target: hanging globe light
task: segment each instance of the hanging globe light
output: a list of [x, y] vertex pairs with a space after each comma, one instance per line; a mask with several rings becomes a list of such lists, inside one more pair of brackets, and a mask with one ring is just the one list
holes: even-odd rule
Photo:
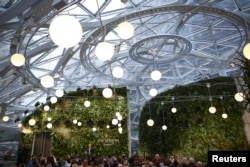
[[73, 124], [77, 124], [78, 121], [75, 119], [73, 120]]
[[44, 108], [45, 111], [49, 111], [50, 109], [51, 108], [47, 105], [45, 105]]
[[47, 126], [48, 129], [51, 129], [52, 127], [52, 123], [48, 123]]
[[57, 91], [56, 89], [55, 95], [58, 97], [62, 97], [64, 95], [64, 91], [60, 89], [58, 89]]
[[167, 126], [165, 125], [163, 125], [162, 128], [162, 130], [167, 130]]
[[97, 127], [94, 127], [92, 129], [94, 133], [97, 129], [95, 128]]
[[10, 60], [12, 64], [13, 65], [19, 67], [24, 65], [25, 63], [25, 59], [24, 55], [17, 53], [16, 53], [12, 55]]
[[250, 59], [250, 43], [249, 43], [245, 45], [243, 49], [243, 54], [246, 59]]
[[113, 120], [112, 118], [112, 123], [113, 125], [117, 125], [118, 123], [118, 121], [115, 117]]
[[224, 114], [223, 112], [222, 117], [224, 119], [228, 118], [228, 116], [225, 112]]
[[22, 123], [18, 123], [17, 125], [20, 129], [22, 127]]
[[50, 98], [50, 102], [53, 104], [57, 102], [57, 97], [53, 96]]
[[69, 48], [74, 46], [78, 44], [80, 41], [82, 37], [82, 27], [78, 20], [71, 16], [67, 16], [65, 15], [63, 16], [58, 16], [53, 19], [49, 27], [49, 34], [52, 41], [57, 45], [64, 48]]
[[161, 78], [161, 72], [157, 70], [155, 70], [151, 72], [151, 79], [155, 80], [156, 81], [160, 80]]
[[123, 117], [121, 116], [123, 115], [120, 115], [116, 118], [120, 121], [121, 121]]
[[154, 124], [154, 122], [151, 118], [147, 120], [147, 125], [149, 126], [153, 126]]
[[48, 75], [44, 76], [43, 76], [40, 81], [42, 86], [45, 88], [49, 88], [54, 86], [54, 78], [52, 76]]
[[121, 23], [120, 23], [117, 28], [116, 30], [118, 35], [121, 39], [127, 39], [131, 38], [134, 34], [134, 28], [132, 24], [126, 21]]
[[118, 130], [121, 135], [122, 133], [122, 129], [123, 131], [122, 127], [119, 127]]
[[241, 102], [244, 100], [244, 94], [240, 92], [239, 92], [235, 94], [234, 97], [236, 101]]
[[121, 127], [121, 123], [117, 123], [119, 124], [116, 126]]
[[100, 60], [105, 61], [109, 60], [113, 57], [114, 53], [114, 46], [111, 44], [107, 42], [101, 42], [99, 43], [98, 43], [95, 49], [95, 53], [97, 58]]
[[84, 106], [88, 108], [89, 106], [90, 108], [91, 102], [89, 100], [85, 100], [87, 101], [84, 101]]
[[32, 118], [31, 118], [28, 123], [29, 123], [30, 126], [34, 126], [36, 124], [36, 120]]
[[115, 67], [112, 71], [112, 75], [116, 78], [121, 78], [123, 75], [123, 69], [120, 67]]
[[53, 119], [50, 117], [48, 117], [47, 120], [50, 121]]
[[5, 116], [7, 115], [3, 116], [2, 120], [5, 122], [7, 122], [9, 120], [9, 116]]
[[213, 114], [216, 112], [216, 108], [212, 106], [210, 108], [209, 106], [209, 111], [212, 115]]
[[155, 97], [158, 93], [157, 89], [153, 88], [151, 88], [149, 92], [149, 94], [153, 97]]
[[107, 88], [103, 89], [102, 93], [105, 98], [111, 98], [113, 94], [112, 90], [110, 88]]
[[118, 117], [121, 115], [120, 112], [116, 112], [115, 116], [116, 115]]
[[110, 127], [110, 125], [107, 125], [106, 128], [109, 129]]
[[177, 111], [178, 110], [174, 107], [172, 107], [171, 110], [172, 113], [176, 113]]
[[78, 122], [77, 125], [80, 126], [83, 124], [80, 122]]

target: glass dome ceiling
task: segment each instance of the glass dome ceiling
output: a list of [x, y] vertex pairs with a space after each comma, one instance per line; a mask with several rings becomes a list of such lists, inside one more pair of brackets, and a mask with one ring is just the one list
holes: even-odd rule
[[[5, 0], [0, 2], [0, 83], [0, 91], [1, 115], [10, 115], [11, 121], [5, 126], [16, 126], [13, 121], [18, 117], [22, 117], [26, 110], [32, 111], [37, 102], [45, 103], [48, 94], [53, 96], [58, 88], [66, 91], [74, 91], [78, 88], [84, 89], [92, 87], [104, 88], [108, 86], [125, 87], [129, 90], [129, 103], [131, 132], [130, 133], [132, 147], [136, 147], [138, 140], [138, 125], [141, 109], [146, 101], [152, 98], [149, 94], [150, 88], [156, 88], [159, 93], [170, 89], [176, 85], [183, 85], [201, 80], [222, 76], [240, 75], [240, 71], [235, 64], [239, 63], [237, 59], [243, 47], [249, 38], [250, 6], [249, 0], [148, 0], [75, 0], [64, 1], [56, 0], [42, 1], [36, 0], [32, 1], [24, 0]], [[59, 47], [51, 41], [48, 31], [49, 25], [53, 18], [60, 15], [70, 15], [76, 18], [82, 24], [83, 34], [80, 42], [77, 46], [67, 49]], [[110, 61], [102, 61], [97, 58], [94, 51], [97, 44], [104, 39], [115, 46], [115, 54]], [[135, 31], [134, 36], [127, 40], [121, 39], [117, 33], [117, 25], [125, 20], [133, 24]], [[26, 63], [23, 67], [17, 68], [10, 64], [10, 56], [15, 53], [21, 53], [25, 55]], [[43, 88], [40, 83], [40, 78], [48, 74], [52, 75], [55, 80], [55, 86], [48, 89]], [[112, 69], [118, 66], [122, 68], [124, 72], [123, 77], [118, 79], [112, 76]], [[159, 81], [152, 80], [150, 74], [154, 69], [161, 72], [162, 76]]]

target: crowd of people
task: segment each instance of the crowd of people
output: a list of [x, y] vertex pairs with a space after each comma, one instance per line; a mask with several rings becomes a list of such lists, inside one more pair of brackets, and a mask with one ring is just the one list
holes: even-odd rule
[[41, 154], [39, 156], [33, 155], [30, 160], [26, 163], [17, 163], [17, 167], [206, 167], [207, 165], [200, 161], [197, 161], [193, 158], [180, 158], [178, 159], [174, 156], [170, 156], [166, 158], [162, 157], [158, 154], [156, 154], [152, 157], [146, 157], [139, 155], [133, 155], [130, 157], [123, 155], [122, 157], [112, 156], [108, 156], [96, 157], [94, 153], [94, 149], [92, 147], [90, 143], [86, 151], [82, 157], [78, 156], [71, 156], [69, 155], [63, 158], [57, 158], [53, 156], [48, 156], [46, 157]]

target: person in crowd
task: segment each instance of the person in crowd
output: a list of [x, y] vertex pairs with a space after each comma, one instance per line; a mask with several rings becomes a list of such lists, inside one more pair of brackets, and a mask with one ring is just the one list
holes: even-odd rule
[[197, 161], [196, 163], [196, 167], [202, 167], [202, 165], [203, 165], [201, 161]]
[[160, 167], [160, 166], [163, 162], [163, 161], [159, 154], [155, 154], [155, 158], [154, 156], [153, 161], [154, 166], [159, 167]]
[[86, 151], [87, 153], [88, 163], [90, 166], [90, 163], [94, 161], [94, 149], [93, 149], [91, 144], [88, 144], [88, 147]]
[[178, 162], [172, 154], [169, 158], [169, 167], [177, 167], [178, 166]]

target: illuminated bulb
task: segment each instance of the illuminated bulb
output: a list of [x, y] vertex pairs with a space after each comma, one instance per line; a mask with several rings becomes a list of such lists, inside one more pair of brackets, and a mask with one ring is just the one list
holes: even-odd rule
[[151, 88], [149, 92], [149, 94], [153, 97], [157, 95], [158, 93], [157, 89], [153, 88]]
[[116, 118], [120, 121], [122, 120], [122, 115], [120, 115]]
[[213, 114], [216, 112], [216, 108], [212, 106], [210, 108], [209, 106], [209, 111], [212, 115]]
[[157, 70], [151, 72], [151, 78], [156, 81], [157, 81], [161, 79], [161, 72]]
[[171, 111], [172, 113], [176, 113], [177, 111], [178, 110], [174, 107], [172, 107]]
[[147, 120], [147, 125], [149, 126], [153, 126], [154, 125], [154, 121], [152, 119], [148, 119], [150, 120]]
[[55, 95], [58, 97], [62, 97], [64, 95], [64, 91], [60, 89], [58, 89], [57, 91], [56, 89]]
[[224, 119], [228, 118], [228, 116], [225, 112], [224, 114], [223, 112], [222, 117]]
[[50, 98], [50, 102], [53, 104], [57, 102], [57, 97], [53, 96]]
[[167, 126], [165, 125], [163, 125], [162, 128], [162, 130], [167, 130]]
[[94, 133], [96, 130], [97, 130], [94, 126], [92, 130], [93, 130]]
[[36, 120], [32, 118], [33, 119], [30, 119], [28, 123], [29, 123], [30, 126], [34, 126], [36, 124]]
[[112, 97], [113, 93], [111, 89], [110, 88], [106, 88], [104, 89], [103, 89], [102, 93], [105, 98], [109, 98]]
[[53, 119], [50, 117], [48, 117], [47, 120], [50, 121]]
[[54, 86], [54, 78], [52, 76], [48, 75], [44, 76], [43, 76], [40, 81], [42, 86], [46, 88], [49, 88]]
[[120, 67], [115, 67], [112, 71], [112, 75], [116, 78], [121, 78], [123, 76], [123, 72], [124, 73], [122, 68]]
[[19, 67], [24, 65], [25, 63], [25, 59], [24, 55], [16, 53], [17, 54], [14, 54], [12, 55], [10, 60], [12, 64], [13, 65]]
[[116, 114], [115, 114], [117, 117], [121, 115], [120, 112], [116, 112]]
[[44, 108], [45, 111], [49, 111], [50, 109], [51, 108], [47, 105], [45, 105]]
[[119, 127], [118, 130], [121, 135], [122, 133], [122, 129], [123, 131], [122, 127]]
[[118, 124], [118, 120], [114, 118], [113, 120], [112, 118], [112, 123], [113, 125], [117, 125]]
[[52, 127], [52, 123], [48, 123], [47, 126], [48, 129], [51, 129]]
[[132, 24], [126, 21], [121, 23], [120, 23], [117, 28], [117, 33], [119, 37], [123, 39], [127, 39], [131, 38], [134, 34], [134, 28]]
[[244, 100], [244, 94], [240, 92], [236, 93], [234, 97], [236, 101], [241, 102]]
[[108, 125], [105, 127], [108, 129], [111, 127]]
[[80, 122], [78, 122], [77, 125], [80, 126], [83, 124]]
[[243, 54], [246, 59], [250, 59], [250, 43], [249, 43], [245, 45], [243, 49]]
[[20, 129], [22, 127], [22, 123], [18, 123], [17, 127], [18, 126]]
[[121, 127], [121, 123], [118, 123], [118, 127]]
[[73, 120], [73, 124], [77, 124], [78, 121], [75, 119]]
[[88, 106], [89, 108], [91, 104], [89, 100], [87, 100], [84, 102], [84, 106], [88, 108]]
[[5, 116], [1, 119], [5, 122], [7, 122], [9, 120], [9, 116]]
[[68, 48], [72, 47], [78, 44], [80, 41], [82, 37], [82, 27], [78, 20], [71, 16], [57, 16], [51, 23], [49, 27], [49, 33], [50, 37], [55, 44], [61, 47]]
[[101, 42], [99, 43], [98, 43], [95, 49], [95, 53], [97, 58], [103, 61], [105, 61], [109, 60], [113, 57], [114, 53], [114, 46], [112, 44], [105, 42]]

